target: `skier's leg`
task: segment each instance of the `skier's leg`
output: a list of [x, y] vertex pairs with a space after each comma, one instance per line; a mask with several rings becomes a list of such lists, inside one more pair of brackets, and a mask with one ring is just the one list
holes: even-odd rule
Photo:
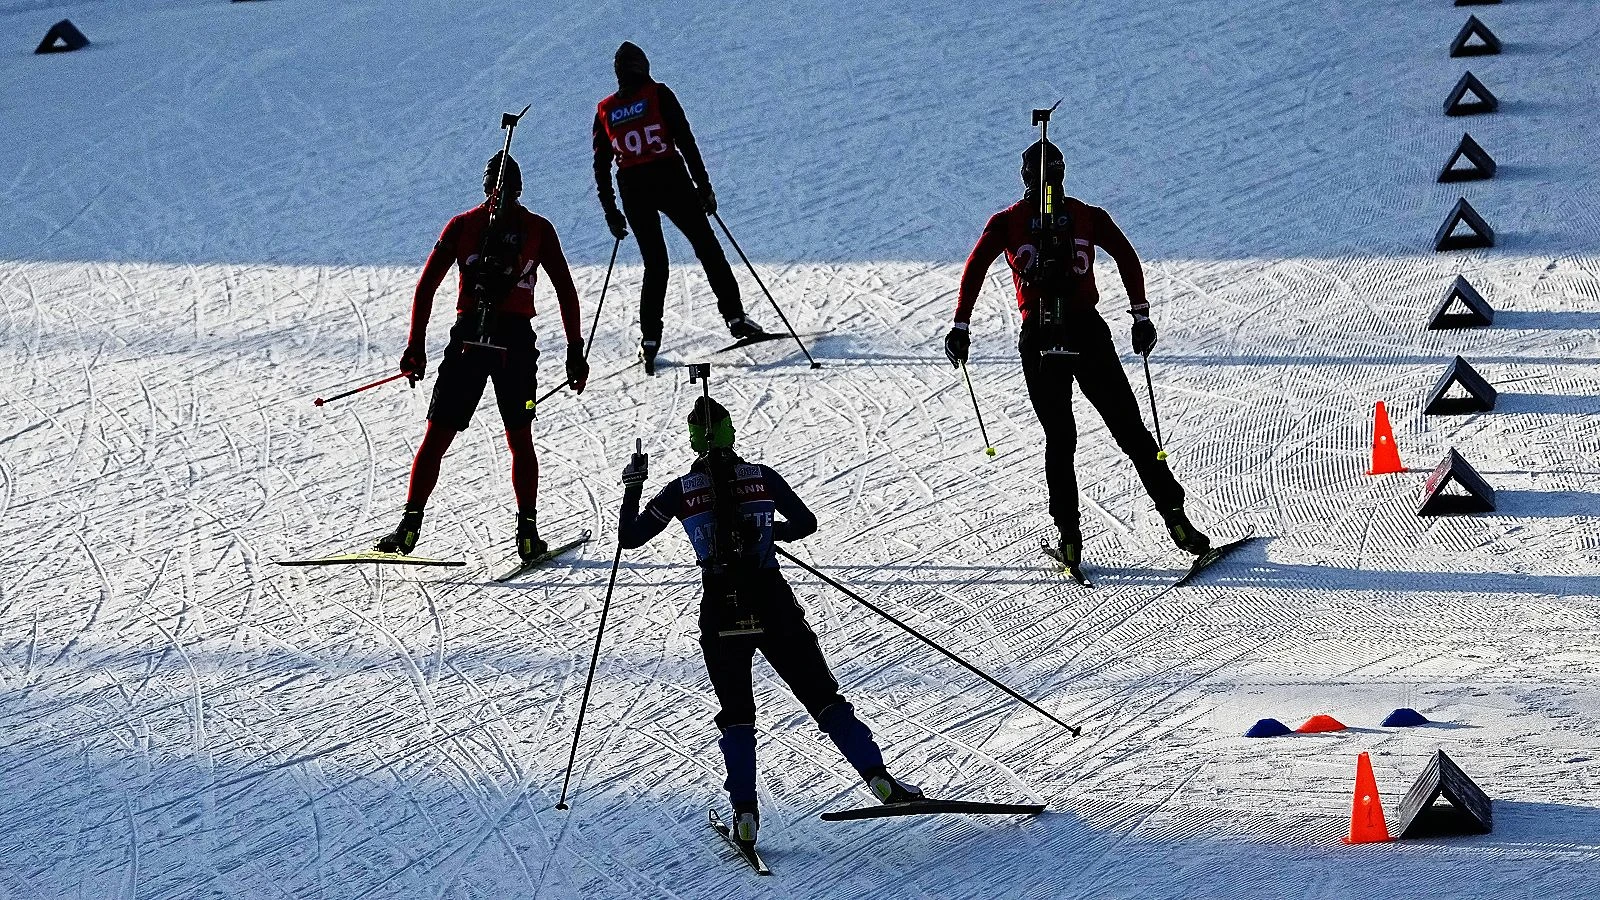
[[761, 639], [761, 649], [767, 660], [852, 766], [865, 777], [872, 771], [882, 769], [884, 763], [881, 751], [867, 726], [854, 715], [853, 706], [845, 700], [820, 648], [819, 643], [789, 585], [775, 571], [763, 587], [765, 593], [761, 617], [765, 631]]
[[411, 471], [406, 504], [407, 508], [420, 510], [426, 505], [439, 477], [442, 459], [458, 432], [454, 427], [430, 420], [416, 454]]
[[724, 251], [698, 198], [688, 180], [684, 179], [683, 185], [674, 185], [672, 190], [663, 197], [662, 210], [689, 241], [704, 270], [710, 287], [717, 300], [719, 312], [725, 320], [739, 319], [745, 316], [738, 284]]
[[384, 552], [409, 554], [418, 540], [425, 506], [438, 480], [442, 459], [457, 433], [466, 429], [481, 398], [489, 376], [489, 369], [479, 354], [468, 352], [462, 347], [462, 320], [458, 320], [440, 365], [428, 412], [428, 425], [413, 461], [404, 513], [401, 522], [394, 532], [381, 538], [375, 545], [375, 549]]
[[1046, 357], [1039, 350], [1037, 334], [1025, 331], [1019, 347], [1028, 395], [1045, 434], [1045, 472], [1049, 498], [1049, 511], [1064, 539], [1081, 541], [1078, 507], [1078, 489], [1074, 463], [1076, 431], [1072, 408], [1072, 379], [1074, 362], [1072, 357]]
[[709, 678], [721, 708], [714, 719], [721, 733], [719, 748], [724, 758], [727, 775], [725, 786], [734, 805], [754, 804], [756, 800], [756, 769], [754, 725], [755, 711], [751, 671], [755, 642], [748, 638], [721, 638], [712, 630], [702, 629], [700, 640]]
[[1157, 458], [1159, 447], [1144, 423], [1136, 397], [1118, 356], [1107, 325], [1098, 315], [1089, 315], [1080, 324], [1078, 381], [1085, 397], [1102, 417], [1115, 441], [1132, 462], [1148, 494], [1160, 510], [1170, 510], [1183, 506], [1185, 494], [1165, 461]]
[[633, 232], [644, 267], [640, 299], [640, 324], [642, 341], [658, 347], [663, 328], [662, 321], [669, 271], [669, 260], [654, 191], [649, 184], [630, 182], [621, 192], [623, 210]]

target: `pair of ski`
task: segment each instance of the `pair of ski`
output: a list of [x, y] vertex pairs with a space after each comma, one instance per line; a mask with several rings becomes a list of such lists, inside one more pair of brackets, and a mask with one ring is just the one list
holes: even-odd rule
[[[901, 816], [947, 813], [990, 815], [1039, 815], [1046, 807], [1041, 804], [1012, 804], [924, 798], [905, 802], [823, 813], [820, 818], [826, 821], [848, 821]], [[723, 839], [758, 875], [771, 876], [772, 872], [753, 845], [748, 845], [738, 840], [713, 808], [709, 813], [709, 824]]]
[[[1213, 547], [1196, 558], [1188, 570], [1172, 587], [1180, 587], [1188, 584], [1203, 571], [1255, 539], [1255, 535], [1252, 534], [1225, 544]], [[1061, 571], [1080, 585], [1090, 587], [1095, 586], [1085, 575], [1080, 565], [1070, 565], [1064, 559], [1058, 549], [1047, 544], [1041, 544], [1041, 551], [1052, 559], [1061, 567]]]
[[[465, 565], [464, 561], [411, 556], [399, 553], [388, 553], [375, 550], [367, 550], [316, 558], [274, 561], [281, 566], [324, 566], [358, 564], [372, 564], [429, 567], [460, 567]], [[520, 563], [514, 568], [492, 579], [496, 584], [513, 580], [541, 566], [545, 563], [590, 541], [592, 537], [590, 530], [584, 530], [577, 538], [549, 549], [543, 553]]]

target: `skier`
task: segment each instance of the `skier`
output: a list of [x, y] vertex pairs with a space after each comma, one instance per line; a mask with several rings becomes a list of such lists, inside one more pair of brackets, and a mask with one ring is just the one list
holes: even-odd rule
[[[1199, 556], [1210, 548], [1209, 538], [1189, 523], [1183, 508], [1185, 496], [1144, 423], [1106, 323], [1095, 309], [1099, 297], [1092, 268], [1096, 246], [1107, 251], [1115, 261], [1130, 301], [1133, 351], [1147, 357], [1156, 342], [1156, 329], [1149, 318], [1142, 265], [1134, 248], [1106, 211], [1063, 194], [1064, 158], [1055, 145], [1041, 139], [1023, 152], [1022, 177], [1026, 188], [1023, 200], [991, 216], [964, 266], [953, 325], [945, 340], [945, 353], [954, 366], [964, 365], [968, 357], [970, 314], [992, 261], [1003, 251], [1012, 269], [1018, 305], [1022, 316], [1019, 349], [1028, 394], [1045, 433], [1045, 463], [1050, 513], [1059, 531], [1061, 561], [1073, 569], [1082, 563], [1082, 547], [1074, 457], [1076, 437], [1071, 391], [1074, 378], [1107, 425], [1112, 436], [1131, 461], [1178, 547]], [[1046, 184], [1068, 258], [1056, 265], [1041, 252], [1039, 181], [1042, 152]], [[1045, 299], [1061, 297], [1064, 321], [1048, 327], [1040, 310]]]
[[[590, 370], [584, 360], [577, 292], [552, 223], [517, 203], [521, 188], [521, 171], [514, 158], [506, 156], [504, 233], [492, 237], [504, 246], [520, 246], [513, 268], [513, 284], [480, 266], [502, 154], [498, 152], [488, 162], [484, 176], [485, 203], [451, 218], [429, 256], [415, 289], [408, 342], [399, 367], [415, 384], [426, 372], [426, 333], [436, 290], [453, 264], [460, 270], [457, 316], [439, 371], [428, 413], [428, 425], [413, 464], [403, 516], [396, 530], [376, 543], [378, 551], [409, 554], [418, 540], [425, 506], [438, 478], [441, 460], [457, 433], [466, 429], [488, 382], [492, 380], [511, 455], [511, 476], [518, 507], [516, 542], [518, 554], [525, 563], [543, 554], [548, 547], [538, 534], [536, 512], [538, 465], [531, 434], [537, 391], [537, 351], [532, 323], [537, 267], [543, 266], [555, 291], [566, 336], [566, 378], [573, 391], [582, 393]], [[474, 297], [481, 288], [495, 304], [491, 332], [483, 344], [473, 343], [477, 319]]]
[[[613, 63], [619, 90], [599, 102], [592, 129], [594, 175], [608, 227], [618, 241], [626, 237], [631, 224], [645, 268], [640, 300], [641, 356], [648, 374], [654, 374], [654, 361], [660, 346], [668, 270], [668, 256], [659, 216], [665, 214], [689, 241], [702, 265], [730, 334], [740, 340], [766, 333], [745, 315], [737, 282], [707, 218], [717, 210], [716, 197], [685, 114], [673, 91], [650, 77], [648, 59], [640, 47], [626, 41], [617, 49]], [[621, 192], [622, 210], [618, 209], [611, 176], [613, 159], [617, 165], [617, 189]]]
[[773, 468], [745, 463], [733, 451], [734, 430], [728, 411], [709, 397], [700, 397], [688, 417], [690, 445], [699, 455], [688, 473], [669, 482], [640, 513], [639, 504], [647, 474], [646, 458], [636, 454], [622, 475], [625, 486], [618, 538], [622, 548], [638, 548], [662, 532], [674, 517], [683, 522], [701, 567], [703, 592], [699, 618], [700, 641], [712, 686], [721, 707], [715, 718], [728, 777], [725, 783], [735, 815], [734, 833], [743, 845], [753, 847], [759, 824], [756, 798], [755, 709], [752, 684], [753, 654], [758, 648], [880, 801], [893, 804], [922, 798], [921, 790], [888, 774], [879, 745], [842, 695], [799, 604], [779, 570], [772, 542], [800, 540], [816, 531], [817, 519]]

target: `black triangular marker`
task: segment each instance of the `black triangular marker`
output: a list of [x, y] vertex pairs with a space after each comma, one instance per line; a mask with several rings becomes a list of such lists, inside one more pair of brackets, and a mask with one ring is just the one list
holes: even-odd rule
[[[1450, 49], [1450, 57], [1461, 57], [1499, 54], [1503, 48], [1501, 42], [1483, 22], [1473, 15], [1468, 20], [1452, 42]], [[1473, 44], [1469, 43], [1475, 35], [1481, 43]]]
[[[1462, 276], [1458, 275], [1429, 318], [1429, 330], [1438, 330], [1492, 325], [1495, 311], [1475, 288]], [[1461, 312], [1452, 312], [1451, 307], [1457, 300], [1465, 310]]]
[[[1435, 250], [1441, 252], [1450, 250], [1492, 247], [1495, 242], [1495, 235], [1493, 230], [1464, 197], [1459, 199], [1436, 233]], [[1454, 234], [1455, 228], [1463, 223], [1471, 230], [1470, 234]]]
[[[1448, 116], [1463, 116], [1495, 112], [1500, 102], [1471, 72], [1467, 70], [1451, 90], [1444, 103], [1444, 113]], [[1479, 99], [1470, 101], [1466, 100], [1466, 95], [1469, 90]]]
[[[1461, 515], [1493, 511], [1495, 507], [1495, 492], [1453, 447], [1426, 480], [1417, 512], [1418, 516]], [[1446, 493], [1445, 488], [1452, 484], [1461, 488], [1465, 494]]]
[[[1424, 404], [1423, 413], [1435, 415], [1462, 415], [1493, 410], [1497, 399], [1497, 390], [1461, 356], [1456, 356], [1433, 388]], [[1467, 397], [1453, 397], [1445, 396], [1454, 385], [1458, 385], [1467, 392]]]

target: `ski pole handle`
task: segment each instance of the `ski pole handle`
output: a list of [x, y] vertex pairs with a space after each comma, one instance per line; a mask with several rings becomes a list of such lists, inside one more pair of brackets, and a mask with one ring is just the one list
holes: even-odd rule
[[402, 372], [326, 398], [319, 397], [314, 399], [314, 405], [320, 407], [326, 404], [379, 386], [408, 376], [406, 372]]

